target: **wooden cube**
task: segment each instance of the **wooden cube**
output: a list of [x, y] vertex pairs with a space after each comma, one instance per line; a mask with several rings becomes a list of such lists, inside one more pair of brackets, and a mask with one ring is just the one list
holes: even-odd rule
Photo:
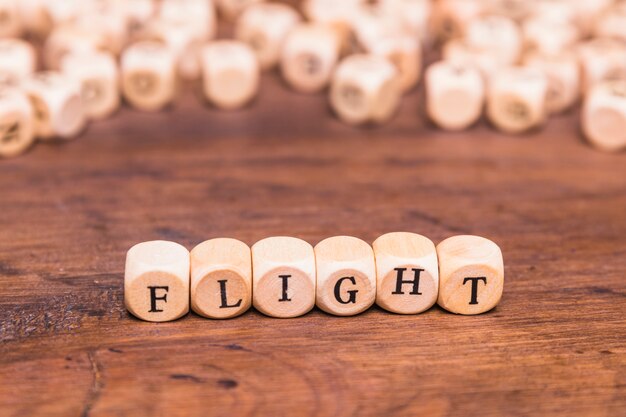
[[224, 109], [234, 109], [242, 107], [248, 103], [257, 95], [259, 87], [260, 73], [258, 62], [251, 48], [241, 41], [221, 40], [211, 43], [203, 48], [201, 57], [203, 72], [203, 89], [206, 99], [217, 107]]
[[159, 11], [158, 18], [165, 21], [173, 24], [186, 26], [192, 33], [194, 38], [207, 40], [215, 37], [217, 33], [217, 19], [214, 3], [210, 0], [162, 0]]
[[622, 1], [613, 5], [612, 7], [603, 12], [603, 13], [597, 20], [594, 25], [593, 32], [596, 37], [601, 37], [612, 38], [626, 43], [626, 2]]
[[238, 19], [235, 28], [235, 38], [248, 44], [254, 51], [260, 65], [262, 69], [270, 69], [276, 66], [279, 60], [283, 43], [287, 35], [301, 20], [297, 12], [291, 7], [285, 4], [273, 3], [261, 3], [252, 5], [245, 10]]
[[23, 82], [22, 87], [30, 99], [34, 112], [36, 137], [43, 140], [47, 140], [56, 138], [69, 139], [76, 137], [84, 129], [86, 122], [80, 90], [80, 86], [74, 81], [59, 73], [53, 72], [38, 72]]
[[334, 74], [330, 94], [330, 102], [334, 111], [344, 122], [355, 125], [368, 124], [378, 124], [389, 120], [395, 113], [399, 105], [402, 92], [399, 81], [397, 69], [385, 58], [373, 55], [359, 54], [349, 56], [342, 61]]
[[34, 142], [34, 117], [33, 110], [27, 96], [20, 91], [14, 88], [4, 88], [0, 87], [0, 158], [6, 158], [18, 156], [28, 150]]
[[465, 66], [446, 61], [441, 61], [428, 67], [425, 75], [426, 95], [426, 108], [429, 118], [442, 129], [455, 131], [468, 128], [480, 118], [483, 110], [485, 99], [485, 91], [483, 79], [478, 69], [470, 66]]
[[454, 39], [445, 43], [442, 49], [442, 56], [444, 60], [461, 67], [468, 68], [473, 67], [479, 70], [484, 80], [488, 80], [494, 74], [499, 71], [502, 67], [507, 66], [502, 63], [500, 58], [492, 51], [482, 51], [470, 46], [460, 39]]
[[566, 50], [572, 48], [578, 41], [580, 37], [580, 32], [576, 26], [569, 21], [554, 17], [554, 18], [538, 16], [526, 20], [522, 26], [522, 31], [525, 48], [541, 54], [554, 55], [562, 54]]
[[271, 237], [261, 240], [252, 246], [253, 278], [253, 304], [256, 309], [269, 316], [281, 318], [289, 318], [301, 316], [311, 310], [315, 304], [316, 273], [315, 264], [315, 256], [312, 246], [303, 240], [291, 237]]
[[576, 54], [564, 52], [558, 54], [548, 55], [535, 52], [530, 52], [524, 58], [524, 66], [532, 68], [536, 68], [545, 74], [547, 78], [547, 83], [546, 108], [549, 113], [553, 114], [565, 111], [572, 107], [577, 101], [580, 95], [580, 84], [581, 72]]
[[107, 40], [98, 32], [89, 30], [89, 28], [72, 24], [65, 24], [60, 26], [55, 27], [45, 42], [43, 50], [43, 58], [45, 66], [49, 70], [59, 70], [61, 62], [64, 56], [72, 51], [77, 52], [82, 52], [98, 50], [103, 51], [107, 50]]
[[434, 3], [430, 0], [380, 0], [380, 6], [384, 13], [391, 15], [400, 25], [401, 30], [415, 36], [424, 43], [430, 43], [431, 39], [430, 29], [429, 25], [433, 14]]
[[239, 316], [250, 308], [252, 301], [252, 274], [251, 249], [244, 243], [235, 239], [219, 238], [206, 241], [196, 246], [191, 252], [191, 306], [194, 312], [202, 316], [210, 318], [223, 319]]
[[64, 74], [80, 84], [84, 112], [87, 118], [94, 120], [104, 119], [110, 116], [118, 109], [120, 104], [119, 77], [117, 64], [113, 56], [107, 52], [90, 51], [92, 52], [75, 52], [67, 55], [62, 59], [61, 69]]
[[157, 42], [144, 41], [133, 44], [124, 51], [121, 58], [121, 77], [122, 91], [126, 99], [132, 106], [145, 111], [157, 111], [162, 109], [173, 101], [176, 91], [176, 63], [174, 54], [164, 45]]
[[472, 315], [486, 312], [494, 308], [500, 301], [503, 291], [504, 275], [503, 258], [500, 248], [493, 242], [482, 237], [465, 235], [448, 238], [437, 245], [437, 252], [439, 263], [439, 285], [438, 304], [443, 308], [453, 313], [467, 315]]
[[21, 36], [23, 29], [21, 18], [19, 13], [18, 0], [0, 0], [0, 38], [11, 38]]
[[418, 234], [402, 232], [384, 234], [374, 241], [373, 246], [375, 256], [377, 281], [376, 300], [377, 305], [391, 312], [402, 314], [415, 314], [420, 313], [430, 308], [436, 303], [439, 289], [439, 272], [436, 248], [433, 242], [427, 238]]
[[521, 32], [516, 23], [512, 20], [502, 16], [491, 15], [478, 18], [469, 22], [465, 30], [464, 38], [467, 45], [472, 48], [482, 52], [493, 54], [501, 64], [508, 65], [516, 64], [520, 60], [523, 45]]
[[483, 14], [485, 10], [485, 6], [482, 1], [469, 0], [440, 0], [434, 3], [432, 22], [432, 30], [439, 41], [444, 42], [464, 35], [468, 23]]
[[341, 53], [348, 54], [354, 52], [354, 48], [353, 25], [354, 17], [363, 2], [362, 0], [344, 0], [340, 1], [334, 0], [306, 0], [302, 2], [302, 10], [308, 21], [330, 27], [335, 33], [339, 40], [339, 48]]
[[617, 40], [606, 38], [597, 38], [581, 43], [578, 50], [580, 66], [581, 64], [583, 82], [582, 89], [583, 95], [597, 83], [606, 80], [622, 79], [626, 77], [626, 46]]
[[49, 14], [47, 7], [51, 2], [47, 0], [20, 0], [17, 2], [20, 21], [24, 31], [38, 40], [45, 38], [49, 34], [53, 27], [53, 23]]
[[17, 86], [23, 80], [34, 73], [36, 69], [36, 57], [34, 48], [30, 43], [19, 39], [0, 39], [0, 85], [9, 86]]
[[216, 4], [221, 15], [225, 20], [230, 21], [235, 21], [238, 16], [248, 7], [256, 3], [262, 2], [264, 0], [216, 0]]
[[374, 253], [370, 245], [358, 238], [346, 236], [337, 236], [323, 240], [315, 246], [315, 256], [317, 271], [317, 281], [316, 304], [319, 308], [328, 313], [340, 316], [349, 316], [358, 314], [366, 310], [376, 301], [376, 270]]
[[493, 75], [489, 82], [487, 97], [487, 115], [492, 124], [501, 131], [508, 133], [521, 133], [543, 124], [547, 116], [546, 106], [547, 82], [546, 76], [540, 71], [532, 68], [512, 67], [504, 69]]
[[606, 151], [618, 151], [626, 148], [626, 80], [615, 80], [613, 81], [606, 81], [596, 84], [589, 92], [585, 100], [581, 115], [582, 129], [588, 141], [599, 149]]
[[190, 255], [188, 250], [177, 243], [165, 241], [151, 241], [137, 244], [127, 252], [124, 283], [124, 297], [125, 305], [129, 312], [142, 320], [154, 322], [163, 322], [177, 319], [187, 314], [189, 310], [190, 286]]
[[340, 44], [336, 33], [328, 26], [317, 24], [303, 24], [295, 27], [288, 35], [284, 42], [282, 51], [280, 64], [283, 77], [292, 88], [302, 93], [313, 93], [324, 89], [329, 83], [338, 59]]
[[414, 36], [408, 35], [390, 35], [392, 36], [381, 37], [372, 42], [368, 50], [371, 54], [381, 56], [387, 59], [394, 64], [398, 72], [400, 86], [403, 92], [408, 92], [416, 86], [420, 78], [422, 67], [422, 51], [419, 39]]

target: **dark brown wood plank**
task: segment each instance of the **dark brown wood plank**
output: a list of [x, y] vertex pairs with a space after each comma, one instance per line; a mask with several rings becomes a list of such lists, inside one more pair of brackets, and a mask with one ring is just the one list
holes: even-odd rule
[[[595, 152], [580, 140], [575, 112], [553, 119], [543, 130], [519, 137], [503, 136], [482, 124], [466, 132], [449, 135], [424, 122], [420, 93], [409, 94], [393, 123], [378, 129], [355, 129], [343, 125], [330, 116], [325, 96], [304, 96], [287, 91], [274, 74], [265, 77], [260, 98], [248, 109], [229, 113], [202, 107], [188, 90], [173, 109], [161, 114], [143, 114], [125, 108], [112, 120], [92, 125], [82, 138], [67, 144], [41, 144], [24, 157], [0, 162], [0, 405], [2, 416], [207, 416], [212, 415], [335, 416], [439, 416], [622, 415], [626, 404], [626, 156]], [[211, 321], [192, 315], [173, 323], [152, 324], [133, 319], [123, 308], [123, 271], [125, 251], [136, 242], [158, 238], [175, 240], [190, 248], [208, 237], [231, 236], [251, 243], [270, 235], [294, 235], [314, 243], [330, 235], [349, 234], [371, 241], [381, 234], [397, 230], [416, 231], [439, 241], [453, 234], [470, 233], [487, 236], [501, 245], [505, 258], [506, 280], [503, 302], [493, 312], [475, 317], [458, 317], [435, 308], [419, 316], [397, 316], [375, 308], [355, 318], [335, 318], [316, 310], [299, 319], [273, 320], [253, 311], [230, 321]]]

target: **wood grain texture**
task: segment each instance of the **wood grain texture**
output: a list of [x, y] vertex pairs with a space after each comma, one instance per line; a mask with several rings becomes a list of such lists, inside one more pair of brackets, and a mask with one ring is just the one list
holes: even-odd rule
[[[275, 74], [264, 76], [260, 95], [251, 108], [231, 113], [204, 108], [188, 90], [168, 112], [149, 115], [125, 108], [114, 119], [91, 125], [84, 136], [70, 143], [39, 144], [24, 157], [0, 162], [0, 415], [5, 416], [416, 416], [619, 416], [626, 408], [626, 155], [601, 154], [583, 143], [579, 136], [576, 112], [552, 119], [543, 131], [516, 137], [502, 135], [482, 124], [458, 135], [440, 132], [424, 121], [422, 93], [408, 94], [395, 120], [381, 129], [348, 128], [330, 116], [325, 96], [290, 93]], [[421, 233], [437, 243], [454, 234], [475, 234], [491, 238], [503, 249], [506, 281], [502, 303], [490, 313], [473, 317], [456, 316], [436, 307], [418, 316], [395, 315], [374, 307], [359, 316], [339, 319], [316, 309], [299, 319], [271, 319], [253, 310], [233, 320], [207, 320], [192, 314], [176, 322], [152, 324], [132, 318], [123, 306], [124, 253], [137, 242], [155, 239], [175, 240], [190, 248], [206, 239], [228, 235], [250, 244], [268, 236], [294, 235], [314, 244], [331, 235], [353, 235], [370, 242], [382, 234], [396, 230]]]

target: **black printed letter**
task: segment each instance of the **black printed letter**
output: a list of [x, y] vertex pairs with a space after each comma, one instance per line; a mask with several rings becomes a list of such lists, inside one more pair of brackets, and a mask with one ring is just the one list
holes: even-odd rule
[[292, 276], [290, 275], [281, 275], [278, 277], [282, 279], [282, 298], [278, 300], [279, 302], [290, 301], [292, 300], [288, 297], [287, 290], [288, 292], [288, 279]]
[[349, 300], [345, 301], [341, 298], [340, 289], [341, 285], [343, 281], [348, 280], [354, 285], [356, 285], [356, 281], [354, 277], [341, 277], [336, 283], [334, 290], [334, 295], [337, 301], [341, 304], [356, 303], [356, 294], [359, 290], [354, 290], [346, 291], [349, 295]]
[[391, 294], [405, 294], [402, 290], [402, 284], [413, 284], [413, 290], [408, 294], [415, 295], [423, 295], [419, 291], [420, 274], [424, 269], [413, 268], [414, 276], [413, 280], [403, 280], [403, 275], [407, 268], [397, 268], [393, 269], [398, 272], [397, 273], [396, 290]]
[[[167, 302], [167, 292], [169, 291], [169, 287], [167, 286], [148, 286], [148, 287], [150, 291], [150, 296], [151, 308], [148, 312], [161, 312], [164, 310], [157, 309], [156, 302], [160, 300]], [[156, 290], [165, 290], [165, 295], [164, 293], [162, 297], [157, 297], [156, 294]]]
[[235, 308], [240, 306], [242, 302], [242, 298], [236, 303], [232, 305], [228, 305], [227, 298], [226, 290], [226, 286], [227, 280], [218, 280], [219, 284], [220, 284], [221, 304], [219, 308]]
[[471, 295], [471, 299], [469, 303], [470, 305], [474, 305], [478, 304], [477, 298], [478, 282], [478, 281], [482, 281], [486, 286], [487, 282], [487, 278], [485, 277], [468, 277], [463, 280], [463, 285], [467, 284], [467, 280], [472, 282]]

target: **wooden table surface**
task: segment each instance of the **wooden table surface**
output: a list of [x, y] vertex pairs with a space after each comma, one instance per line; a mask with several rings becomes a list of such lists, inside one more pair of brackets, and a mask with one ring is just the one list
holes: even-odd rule
[[[91, 125], [85, 135], [70, 143], [38, 144], [27, 156], [0, 162], [0, 415], [5, 416], [456, 416], [625, 416], [626, 397], [626, 156], [598, 153], [580, 140], [576, 112], [552, 119], [543, 130], [522, 136], [504, 136], [482, 123], [465, 133], [443, 133], [424, 121], [421, 94], [409, 94], [393, 122], [383, 128], [359, 129], [344, 126], [329, 114], [325, 95], [303, 96], [286, 90], [276, 75], [266, 75], [259, 99], [248, 109], [231, 113], [200, 106], [191, 92], [185, 92], [174, 109], [155, 115], [124, 109], [111, 120]], [[473, 317], [456, 316], [436, 307], [419, 316], [397, 316], [375, 307], [357, 317], [336, 318], [315, 310], [300, 319], [270, 319], [253, 310], [239, 318], [223, 321], [207, 320], [192, 314], [176, 322], [153, 324], [129, 316], [123, 305], [123, 271], [126, 251], [137, 242], [155, 239], [175, 240], [190, 248], [206, 239], [228, 235], [251, 244], [270, 235], [293, 235], [314, 243], [330, 235], [350, 234], [370, 241], [389, 231], [416, 231], [438, 242], [454, 234], [479, 234], [499, 243], [505, 256], [505, 292], [501, 303], [493, 312]]]

